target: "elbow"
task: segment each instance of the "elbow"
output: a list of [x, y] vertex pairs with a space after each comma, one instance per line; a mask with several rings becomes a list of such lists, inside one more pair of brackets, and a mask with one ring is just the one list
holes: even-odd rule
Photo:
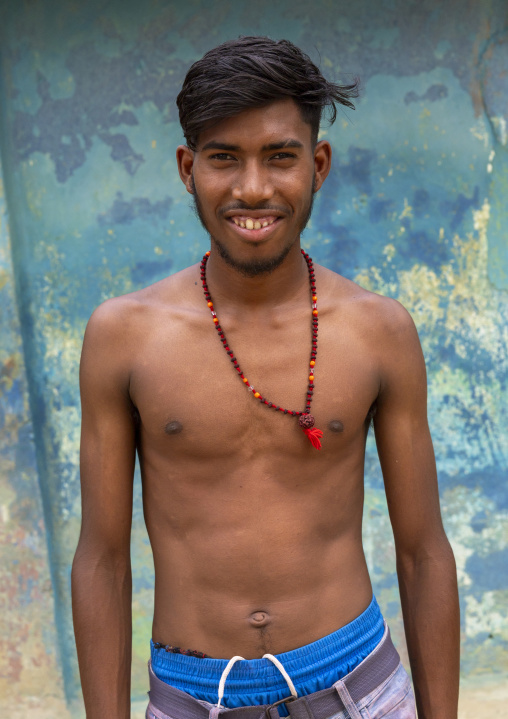
[[410, 575], [433, 568], [437, 570], [441, 569], [447, 572], [453, 572], [456, 576], [456, 564], [452, 548], [448, 539], [443, 531], [439, 535], [418, 541], [407, 547], [402, 547], [396, 546], [396, 556], [397, 574]]
[[122, 582], [131, 576], [130, 551], [121, 551], [104, 543], [98, 542], [91, 543], [79, 541], [73, 561], [71, 571], [71, 585], [73, 592], [76, 587], [99, 581], [104, 582]]

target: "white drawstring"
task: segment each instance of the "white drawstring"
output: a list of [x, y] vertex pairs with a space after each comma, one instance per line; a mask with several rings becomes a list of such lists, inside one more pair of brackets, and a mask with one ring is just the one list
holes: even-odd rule
[[244, 660], [244, 658], [240, 656], [235, 656], [231, 659], [230, 659], [222, 674], [219, 684], [217, 708], [220, 708], [222, 699], [224, 694], [224, 689], [226, 680], [229, 673], [235, 663], [240, 660]]
[[[223, 672], [219, 683], [218, 696], [218, 703], [210, 711], [210, 718], [213, 719], [217, 718], [220, 712], [221, 704], [224, 694], [225, 684], [228, 676], [235, 663], [240, 660], [246, 660], [240, 656], [235, 656], [229, 660]], [[262, 657], [271, 661], [280, 671], [287, 683], [292, 696], [296, 698], [299, 697], [293, 683], [280, 661], [276, 657], [271, 654], [266, 654]]]
[[291, 693], [296, 699], [298, 696], [297, 692], [291, 679], [284, 668], [280, 661], [276, 657], [271, 654], [264, 654], [263, 658], [269, 659], [279, 670], [283, 676], [287, 683]]

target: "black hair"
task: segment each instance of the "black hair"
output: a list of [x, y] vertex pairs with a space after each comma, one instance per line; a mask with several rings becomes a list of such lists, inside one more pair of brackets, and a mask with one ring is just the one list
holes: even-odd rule
[[330, 124], [336, 120], [336, 103], [354, 109], [350, 98], [358, 97], [359, 89], [358, 78], [351, 85], [340, 85], [326, 80], [311, 59], [290, 41], [282, 39], [277, 41], [261, 36], [245, 36], [222, 44], [209, 51], [189, 69], [177, 99], [180, 121], [187, 144], [192, 150], [196, 149], [200, 132], [218, 122], [248, 109], [262, 106], [287, 97], [292, 98], [299, 107], [303, 120], [311, 126], [313, 144], [316, 143], [323, 110], [328, 107]]

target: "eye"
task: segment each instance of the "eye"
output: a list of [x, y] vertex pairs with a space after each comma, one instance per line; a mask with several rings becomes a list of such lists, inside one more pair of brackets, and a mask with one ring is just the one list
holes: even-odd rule
[[282, 152], [272, 155], [271, 159], [276, 160], [281, 160], [292, 159], [296, 158], [296, 155], [292, 153]]
[[231, 155], [227, 153], [217, 153], [215, 154], [210, 156], [210, 159], [215, 160], [222, 161], [226, 161], [235, 160], [235, 158]]

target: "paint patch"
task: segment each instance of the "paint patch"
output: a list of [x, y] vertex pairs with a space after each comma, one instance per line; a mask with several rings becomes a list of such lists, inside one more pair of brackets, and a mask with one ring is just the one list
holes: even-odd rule
[[137, 219], [148, 219], [154, 217], [162, 219], [167, 219], [172, 203], [172, 197], [166, 197], [162, 200], [152, 203], [147, 197], [135, 197], [129, 200], [125, 200], [122, 192], [117, 192], [115, 200], [112, 206], [96, 218], [99, 225], [104, 226], [130, 224]]

